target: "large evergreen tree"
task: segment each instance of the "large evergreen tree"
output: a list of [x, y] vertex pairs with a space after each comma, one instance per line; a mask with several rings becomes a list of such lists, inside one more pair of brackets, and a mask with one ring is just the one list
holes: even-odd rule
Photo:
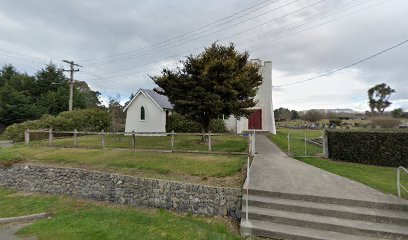
[[249, 62], [249, 52], [238, 52], [233, 44], [226, 46], [218, 45], [214, 43], [203, 52], [197, 56], [189, 55], [186, 60], [181, 62], [183, 66], [174, 70], [167, 69], [163, 69], [161, 75], [152, 77], [153, 81], [162, 89], [156, 91], [167, 96], [172, 104], [174, 104], [174, 110], [182, 115], [199, 123], [204, 133], [210, 131], [210, 122], [221, 114], [228, 115], [233, 115], [238, 118], [251, 115], [249, 108], [256, 106], [254, 98], [256, 94], [258, 86], [262, 83], [262, 77], [259, 73], [259, 66]]
[[[69, 90], [68, 81], [64, 75], [62, 70], [52, 64], [50, 64], [37, 72], [34, 76], [30, 76], [25, 73], [20, 73], [11, 65], [4, 65], [0, 72], [0, 130], [6, 126], [11, 124], [39, 118], [43, 114], [57, 115], [61, 112], [68, 110], [68, 106]], [[99, 97], [100, 93], [91, 90], [85, 82], [78, 82], [74, 90], [74, 107], [82, 109], [96, 107], [100, 105]]]

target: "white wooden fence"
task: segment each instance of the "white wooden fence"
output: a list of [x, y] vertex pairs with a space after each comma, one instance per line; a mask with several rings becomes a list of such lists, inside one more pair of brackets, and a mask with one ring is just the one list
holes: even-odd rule
[[[144, 149], [142, 150], [159, 151], [182, 152], [205, 152], [218, 153], [239, 154], [253, 156], [255, 152], [255, 131], [250, 131], [243, 134], [227, 133], [175, 133], [173, 130], [171, 133], [161, 132], [134, 132], [136, 131], [128, 132], [108, 132], [100, 131], [102, 132], [80, 131], [75, 130], [73, 131], [55, 131], [51, 128], [49, 129], [38, 129], [34, 130], [26, 129], [24, 136], [25, 136], [24, 140], [27, 145], [31, 143], [32, 134], [39, 133], [46, 134], [48, 139], [48, 146], [50, 147], [54, 146], [55, 135], [63, 135], [66, 139], [68, 135], [73, 137], [73, 147], [75, 148], [79, 147], [78, 140], [79, 136], [84, 135], [92, 135], [100, 137], [100, 148], [104, 149], [106, 146], [106, 142], [105, 140], [106, 136], [130, 136], [132, 141], [131, 142], [131, 146], [128, 148], [137, 149], [136, 137], [151, 136], [170, 136], [170, 141], [169, 143], [170, 149], [163, 150], [153, 149]], [[241, 136], [247, 137], [248, 147], [248, 152], [221, 152], [213, 151], [213, 146], [212, 137], [215, 136]], [[178, 136], [205, 136], [207, 139], [207, 151], [187, 150], [175, 150], [175, 138]], [[46, 140], [43, 137], [42, 140]]]

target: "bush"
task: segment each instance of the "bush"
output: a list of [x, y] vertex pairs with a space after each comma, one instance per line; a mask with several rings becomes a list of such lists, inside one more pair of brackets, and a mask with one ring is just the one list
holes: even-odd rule
[[211, 131], [215, 133], [224, 133], [228, 132], [226, 125], [224, 120], [220, 119], [214, 119], [213, 121], [212, 119], [211, 126]]
[[[172, 115], [168, 117], [166, 124], [166, 131], [169, 132], [173, 131], [177, 133], [200, 133], [201, 129], [200, 124], [189, 119], [179, 114], [175, 113], [172, 114]], [[227, 132], [227, 129], [224, 121], [220, 119], [216, 119], [211, 122], [211, 131], [215, 133]]]
[[318, 112], [320, 111], [314, 110], [310, 110], [306, 112], [302, 117], [303, 120], [310, 122], [316, 122], [322, 119], [323, 117], [322, 113]]
[[342, 122], [342, 120], [338, 119], [331, 119], [330, 121], [329, 119], [329, 124], [332, 125], [334, 124], [336, 126], [340, 126]]
[[401, 123], [399, 119], [397, 119], [389, 117], [375, 117], [370, 119], [371, 127], [374, 128], [394, 128], [398, 127]]
[[7, 128], [4, 134], [7, 138], [16, 141], [24, 141], [24, 133], [26, 129], [32, 129], [32, 130], [53, 128], [53, 130], [60, 131], [73, 131], [75, 128], [79, 131], [98, 131], [105, 130], [110, 124], [110, 116], [108, 112], [100, 109], [84, 109], [80, 110], [76, 110], [69, 112], [63, 112], [56, 116], [47, 115], [43, 115], [40, 119], [31, 121], [27, 121], [22, 123], [12, 125]]
[[408, 167], [408, 131], [404, 130], [382, 130], [378, 129], [362, 130], [327, 130], [329, 157], [336, 160], [374, 165], [394, 167], [403, 166]]

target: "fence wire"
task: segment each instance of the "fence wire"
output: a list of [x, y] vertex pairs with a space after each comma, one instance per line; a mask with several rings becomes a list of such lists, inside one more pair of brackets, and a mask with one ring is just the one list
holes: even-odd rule
[[295, 157], [304, 157], [323, 156], [323, 137], [324, 133], [320, 130], [298, 129], [291, 129], [288, 133], [287, 139], [288, 147], [288, 155]]
[[70, 148], [110, 148], [133, 149], [144, 150], [167, 151], [204, 152], [216, 152], [237, 153], [246, 154], [249, 150], [247, 135], [231, 134], [205, 134], [206, 141], [203, 141], [203, 135], [199, 133], [137, 133], [115, 132], [90, 132], [68, 131], [54, 131], [47, 129], [41, 130], [28, 130], [26, 138], [30, 144], [44, 146]]

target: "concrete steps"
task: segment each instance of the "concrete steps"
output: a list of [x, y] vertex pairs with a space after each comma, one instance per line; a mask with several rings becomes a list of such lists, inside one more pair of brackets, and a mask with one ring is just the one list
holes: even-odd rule
[[[373, 208], [358, 207], [335, 204], [330, 204], [307, 201], [265, 197], [249, 195], [248, 200], [249, 206], [259, 207], [260, 208], [273, 209], [294, 212], [311, 214], [325, 216], [334, 216], [346, 219], [367, 221], [379, 223], [395, 224], [408, 227], [408, 212], [400, 210], [377, 209]], [[244, 195], [243, 199], [245, 199]]]
[[[382, 238], [377, 238], [358, 236], [329, 231], [315, 230], [308, 228], [294, 226], [261, 221], [251, 220], [252, 226], [247, 226], [241, 222], [241, 233], [244, 235], [259, 236], [271, 238], [276, 239], [299, 240], [327, 240], [331, 239], [342, 240], [378, 240]], [[271, 229], [275, 229], [272, 232]]]
[[[258, 191], [250, 191], [248, 198], [248, 209], [246, 209], [245, 194], [243, 197], [243, 204], [241, 224], [241, 234], [246, 235], [261, 236], [282, 239], [400, 239], [408, 239], [408, 205], [405, 201], [375, 202], [314, 196]], [[246, 212], [248, 212], [249, 222], [246, 221]]]

